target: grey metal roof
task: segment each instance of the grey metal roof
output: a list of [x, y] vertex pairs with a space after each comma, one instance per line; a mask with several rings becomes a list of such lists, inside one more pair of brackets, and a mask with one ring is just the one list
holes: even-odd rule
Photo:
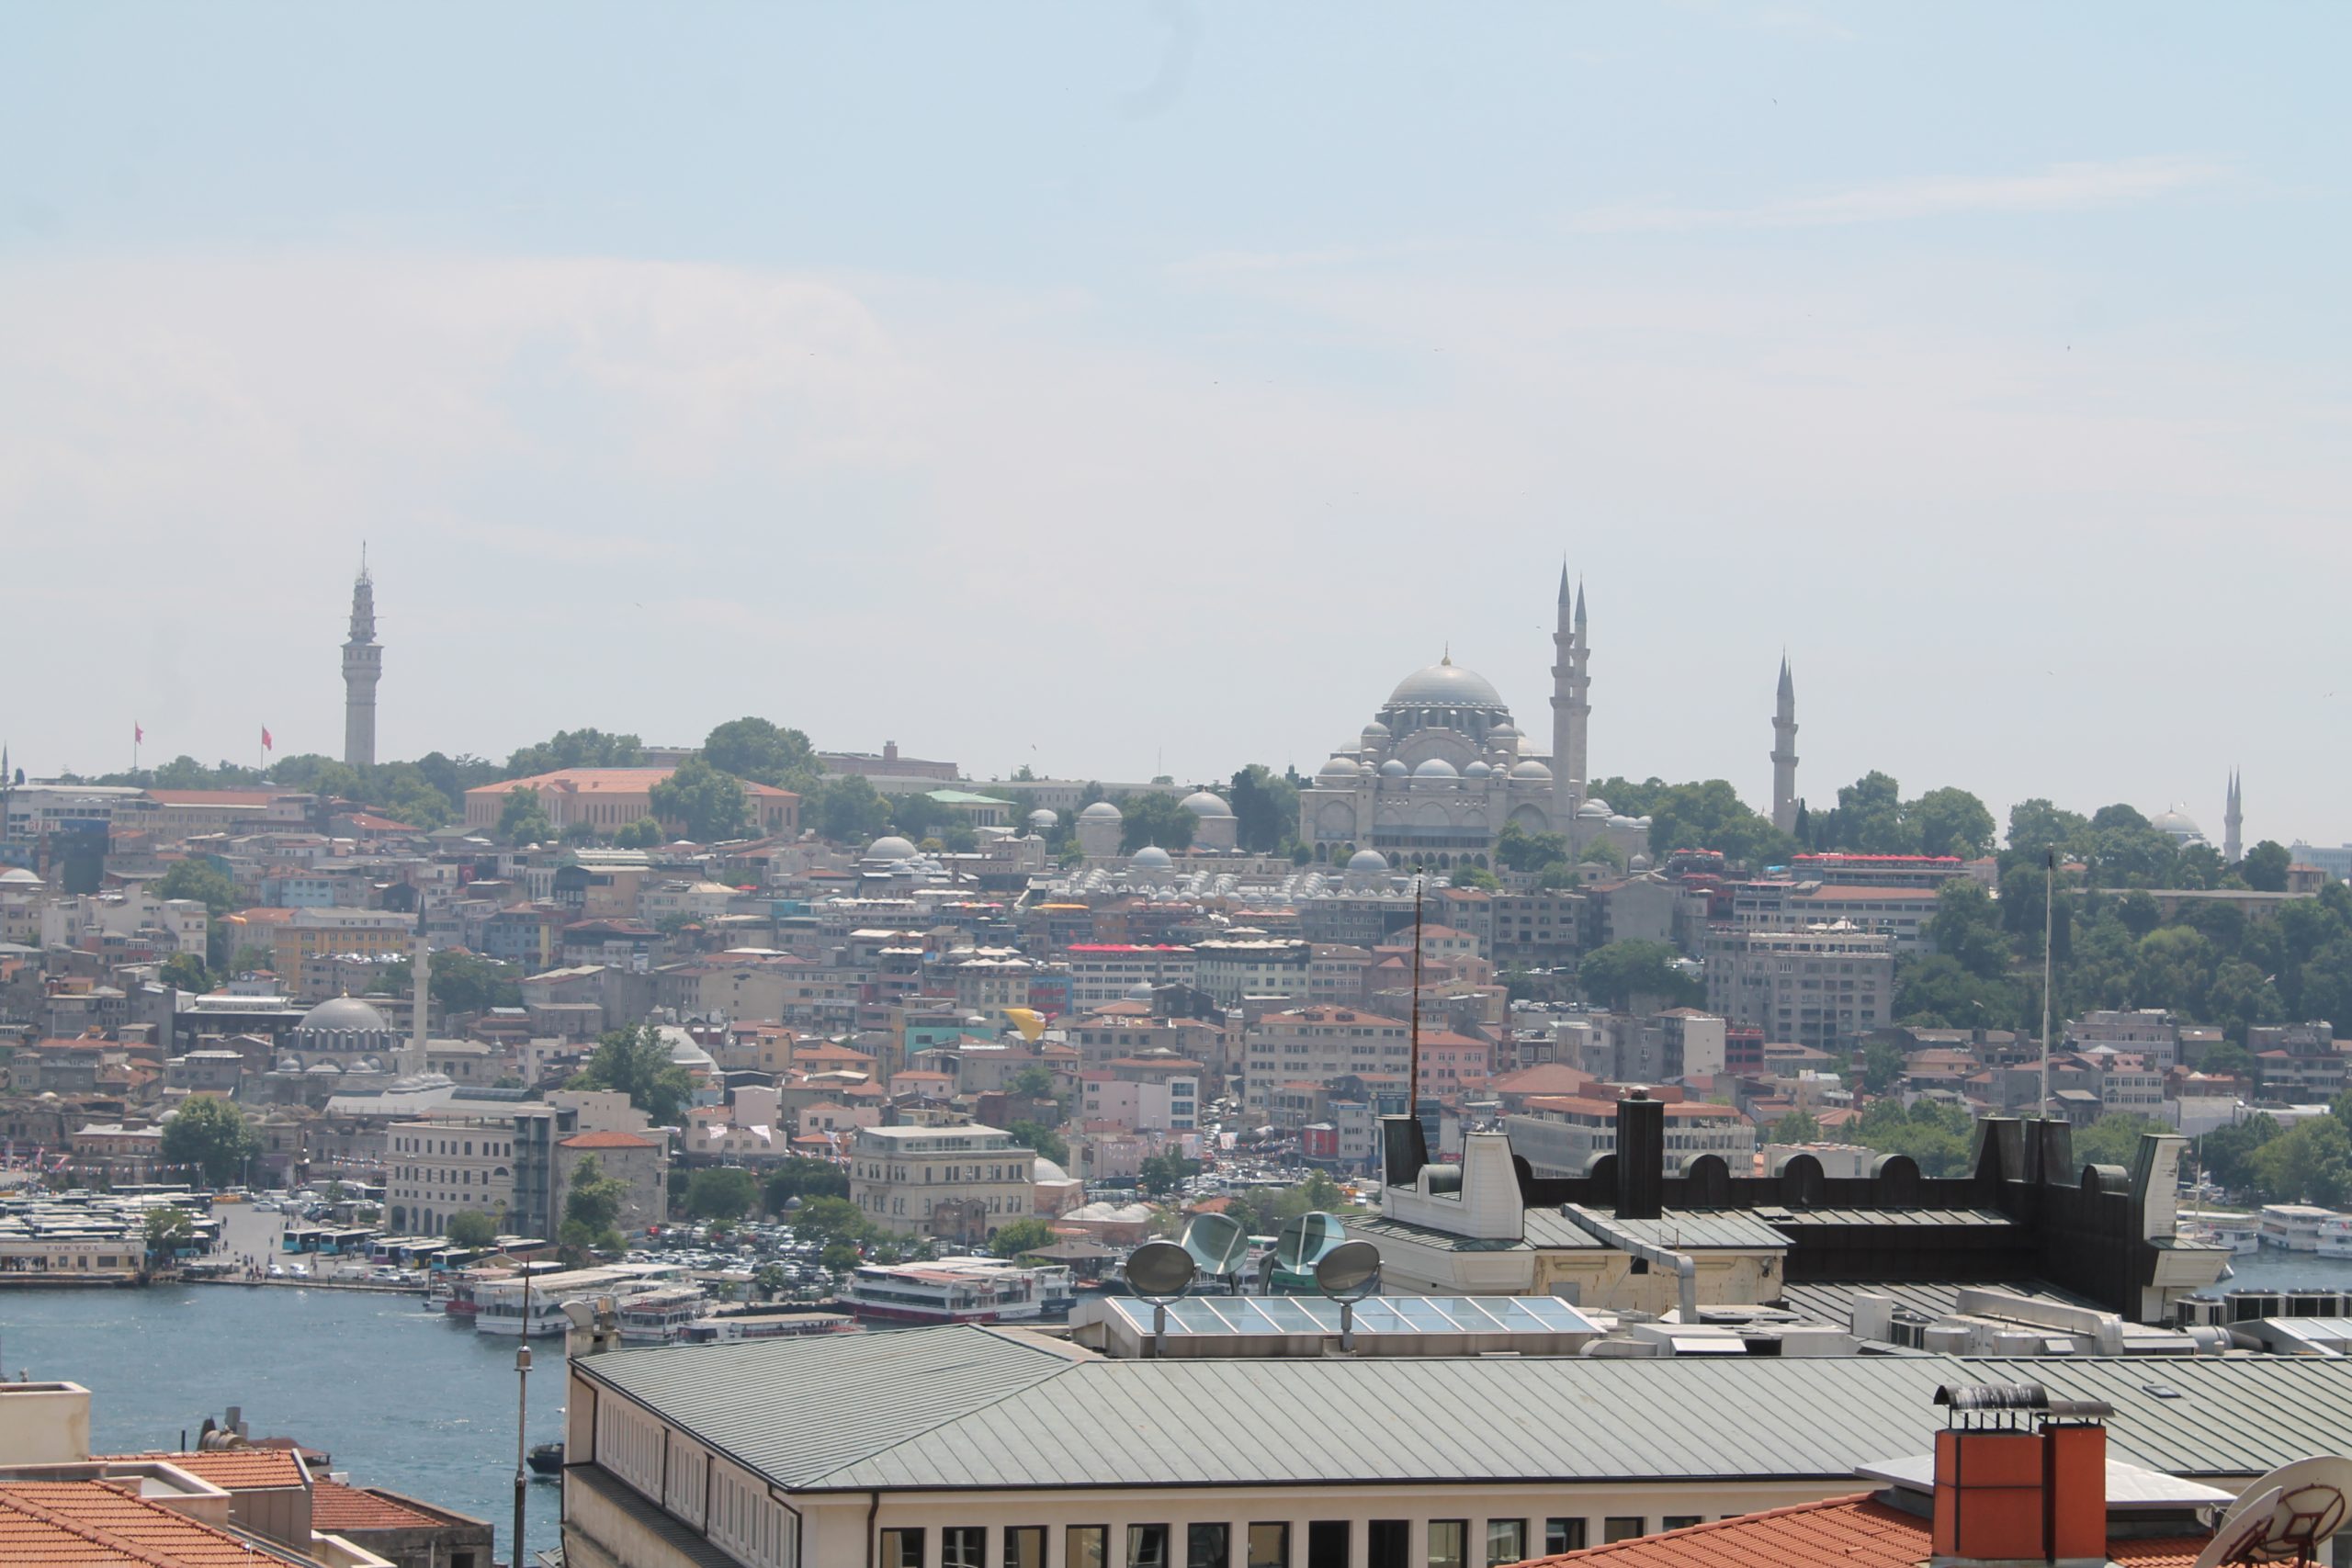
[[2115, 1456], [2174, 1474], [2249, 1476], [2306, 1453], [2339, 1450], [2352, 1424], [2352, 1361], [2294, 1358], [1970, 1360], [1940, 1356], [1626, 1359], [1588, 1358], [1075, 1360], [978, 1328], [946, 1328], [819, 1339], [624, 1352], [581, 1364], [588, 1373], [636, 1393], [678, 1423], [794, 1489], [989, 1489], [1598, 1480], [1845, 1478], [1864, 1464], [1921, 1451], [1940, 1424], [1933, 1391], [1951, 1382], [2041, 1382], [2058, 1397], [2104, 1399], [2115, 1407], [2109, 1439]]
[[923, 1331], [849, 1335], [617, 1351], [572, 1364], [789, 1488], [806, 1483], [1069, 1370], [1069, 1357], [1043, 1345], [971, 1326], [948, 1326]]
[[[1506, 1238], [1486, 1238], [1464, 1236], [1430, 1227], [1382, 1217], [1359, 1220], [1351, 1218], [1345, 1222], [1349, 1235], [1378, 1243], [1394, 1236], [1439, 1250], [1457, 1252], [1492, 1252], [1526, 1250], [1528, 1243]], [[1531, 1223], [1540, 1211], [1528, 1211]]]
[[1867, 1225], [1894, 1227], [2011, 1226], [2016, 1223], [2007, 1214], [1996, 1210], [1914, 1208], [1881, 1209], [1857, 1208], [1804, 1208], [1786, 1210], [1786, 1218], [1774, 1218], [1770, 1223], [1777, 1226], [1835, 1225]]
[[1770, 1224], [1742, 1211], [1671, 1210], [1657, 1219], [1628, 1219], [1615, 1216], [1608, 1210], [1572, 1204], [1607, 1222], [1611, 1228], [1649, 1245], [1678, 1250], [1738, 1249], [1785, 1252], [1791, 1245], [1790, 1238]]
[[1600, 1248], [1604, 1246], [1600, 1240], [1575, 1224], [1557, 1210], [1539, 1207], [1527, 1209], [1524, 1213], [1523, 1231], [1527, 1243], [1535, 1247], [1550, 1250]]
[[1968, 1288], [1996, 1288], [2009, 1293], [2105, 1311], [2097, 1303], [2037, 1280], [2004, 1280], [1996, 1282], [1976, 1281], [1785, 1283], [1781, 1293], [1786, 1304], [1815, 1319], [1842, 1326], [1849, 1323], [1852, 1300], [1857, 1292], [1868, 1292], [1891, 1297], [1897, 1308], [1905, 1308], [1932, 1319], [1956, 1311], [1958, 1291]]

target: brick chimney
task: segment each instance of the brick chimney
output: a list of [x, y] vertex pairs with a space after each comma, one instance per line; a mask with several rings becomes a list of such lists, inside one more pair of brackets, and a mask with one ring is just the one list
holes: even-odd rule
[[2039, 1384], [1990, 1384], [1939, 1387], [1935, 1403], [1948, 1408], [1948, 1425], [1936, 1438], [1932, 1540], [1935, 1564], [2107, 1562], [2106, 1419], [2112, 1408], [2095, 1401], [2052, 1401]]

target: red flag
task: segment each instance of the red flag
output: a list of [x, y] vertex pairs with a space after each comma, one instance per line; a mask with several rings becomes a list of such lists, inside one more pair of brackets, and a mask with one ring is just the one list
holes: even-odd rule
[[274, 741], [267, 728], [264, 726], [261, 732], [261, 742], [266, 750], [274, 750]]
[[143, 728], [134, 721], [134, 743], [143, 742]]

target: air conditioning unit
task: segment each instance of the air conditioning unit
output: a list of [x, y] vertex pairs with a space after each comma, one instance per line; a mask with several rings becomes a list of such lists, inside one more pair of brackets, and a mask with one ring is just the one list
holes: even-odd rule
[[2201, 1326], [2220, 1326], [2228, 1321], [2229, 1303], [2218, 1297], [2192, 1296], [2175, 1302], [2175, 1326], [2184, 1329]]

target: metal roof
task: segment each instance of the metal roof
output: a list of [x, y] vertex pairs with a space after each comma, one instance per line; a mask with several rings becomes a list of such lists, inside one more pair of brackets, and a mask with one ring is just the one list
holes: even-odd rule
[[[1529, 1242], [1536, 1240], [1532, 1233], [1527, 1242], [1507, 1238], [1471, 1237], [1389, 1218], [1378, 1217], [1360, 1220], [1349, 1219], [1346, 1225], [1351, 1235], [1377, 1242], [1385, 1237], [1396, 1237], [1443, 1251], [1461, 1252], [1493, 1252], [1527, 1250]], [[1548, 1212], [1530, 1210], [1528, 1213], [1531, 1233], [1536, 1214]], [[1556, 1244], [1540, 1241], [1537, 1245], [1576, 1245], [1566, 1241]], [[1596, 1245], [1589, 1236], [1582, 1237], [1585, 1245]]]
[[1786, 1252], [1791, 1245], [1790, 1237], [1751, 1214], [1737, 1211], [1671, 1211], [1656, 1219], [1627, 1219], [1593, 1206], [1569, 1205], [1607, 1223], [1611, 1229], [1655, 1247], [1680, 1251], [1733, 1249]]
[[794, 1489], [980, 1489], [1724, 1479], [1833, 1479], [1924, 1449], [1941, 1422], [1931, 1402], [1937, 1387], [1955, 1382], [2037, 1382], [2058, 1398], [2100, 1398], [2115, 1407], [2109, 1436], [2115, 1457], [2173, 1474], [2250, 1476], [2307, 1453], [2336, 1450], [2352, 1423], [2352, 1362], [2310, 1358], [1982, 1359], [1939, 1356], [1679, 1359], [1508, 1358], [1150, 1360], [1072, 1359], [981, 1328], [953, 1327], [821, 1339], [627, 1351], [579, 1363], [584, 1373], [635, 1393], [676, 1423]]
[[2099, 1303], [2037, 1280], [2004, 1280], [1996, 1281], [1932, 1281], [1789, 1282], [1782, 1286], [1781, 1296], [1786, 1304], [1815, 1320], [1843, 1326], [1849, 1323], [1853, 1298], [1860, 1292], [1889, 1296], [1898, 1309], [1906, 1309], [1930, 1319], [1950, 1314], [1957, 1310], [1957, 1293], [1962, 1289], [1996, 1288], [2012, 1294], [2104, 1311]]
[[1892, 1209], [1849, 1208], [1802, 1208], [1782, 1211], [1785, 1217], [1776, 1217], [1770, 1222], [1777, 1227], [1819, 1225], [1927, 1226], [1938, 1227], [1968, 1226], [2010, 1227], [2016, 1223], [2007, 1214], [1990, 1209], [1895, 1208]]

